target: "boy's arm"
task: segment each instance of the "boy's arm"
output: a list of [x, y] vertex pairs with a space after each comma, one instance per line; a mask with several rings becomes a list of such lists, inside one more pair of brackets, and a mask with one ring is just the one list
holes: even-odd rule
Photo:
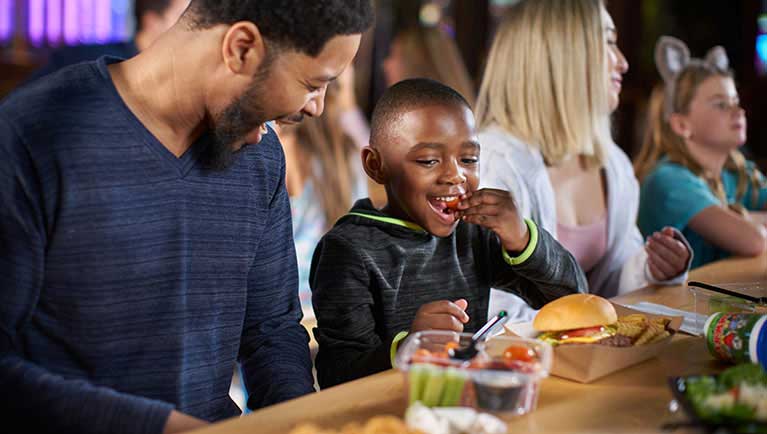
[[531, 306], [537, 309], [552, 300], [568, 294], [588, 292], [588, 283], [582, 270], [572, 255], [547, 232], [536, 225], [532, 220], [525, 219], [529, 233], [529, 243], [522, 252], [508, 252], [504, 250], [497, 236], [492, 231], [485, 231], [488, 240], [486, 252], [491, 256], [487, 259], [491, 265], [491, 287], [507, 290], [520, 296]]
[[372, 280], [366, 268], [362, 254], [349, 242], [340, 236], [329, 232], [321, 241], [315, 251], [312, 262], [310, 278], [314, 311], [317, 319], [317, 326], [313, 332], [320, 347], [315, 362], [320, 388], [326, 388], [391, 368], [390, 350], [394, 336], [383, 336], [376, 318], [380, 313], [375, 312], [376, 307], [372, 291]]

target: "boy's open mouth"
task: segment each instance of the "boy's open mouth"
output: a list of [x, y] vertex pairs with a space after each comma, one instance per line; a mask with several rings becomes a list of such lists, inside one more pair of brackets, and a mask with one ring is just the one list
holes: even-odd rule
[[451, 224], [455, 222], [456, 218], [456, 208], [461, 196], [457, 195], [452, 196], [433, 196], [428, 198], [428, 202], [433, 211], [434, 211], [442, 222], [446, 224]]

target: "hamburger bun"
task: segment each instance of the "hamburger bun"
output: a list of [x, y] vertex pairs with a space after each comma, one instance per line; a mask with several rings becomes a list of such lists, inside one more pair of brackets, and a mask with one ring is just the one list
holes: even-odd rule
[[590, 294], [572, 294], [555, 300], [543, 306], [537, 314], [533, 322], [533, 326], [538, 332], [570, 330], [615, 324], [617, 320], [617, 314], [612, 304], [604, 298]]

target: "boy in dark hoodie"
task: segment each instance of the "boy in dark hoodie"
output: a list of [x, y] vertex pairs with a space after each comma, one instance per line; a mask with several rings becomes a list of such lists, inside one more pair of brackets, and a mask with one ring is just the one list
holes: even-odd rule
[[314, 253], [310, 276], [317, 327], [313, 330], [319, 346], [316, 362], [319, 386], [325, 388], [391, 368], [397, 345], [407, 334], [429, 329], [474, 332], [486, 322], [490, 287], [512, 291], [536, 308], [563, 295], [587, 291], [586, 278], [573, 257], [546, 232], [518, 215], [512, 196], [504, 190], [478, 189], [479, 151], [473, 114], [467, 101], [453, 89], [432, 80], [414, 79], [400, 82], [386, 91], [377, 104], [372, 117], [370, 146], [361, 151], [365, 171], [374, 181], [385, 186], [388, 204], [378, 211], [368, 199], [361, 200], [322, 238]]

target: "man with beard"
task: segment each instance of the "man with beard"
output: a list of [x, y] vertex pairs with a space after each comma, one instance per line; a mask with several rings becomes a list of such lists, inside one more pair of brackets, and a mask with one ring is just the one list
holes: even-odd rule
[[0, 413], [4, 424], [24, 426], [29, 432], [130, 433], [178, 432], [239, 414], [228, 393], [234, 362], [240, 361], [249, 395], [249, 408], [259, 408], [313, 391], [307, 334], [301, 324], [288, 196], [285, 187], [285, 161], [279, 141], [266, 121], [290, 122], [322, 114], [325, 88], [353, 60], [362, 34], [373, 22], [370, 0], [193, 0], [179, 22], [145, 51], [125, 62], [112, 58], [71, 66], [21, 88], [0, 104], [0, 380]]

